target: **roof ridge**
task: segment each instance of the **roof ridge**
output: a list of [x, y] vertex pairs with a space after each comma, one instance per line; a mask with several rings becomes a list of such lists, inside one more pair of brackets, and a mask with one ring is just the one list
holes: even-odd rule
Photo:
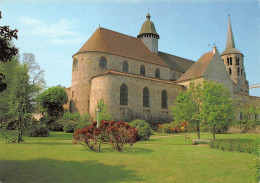
[[158, 52], [165, 54], [170, 55], [183, 59], [194, 62], [195, 62], [197, 61], [193, 61], [193, 60], [182, 57], [171, 54], [165, 52], [159, 51]]
[[136, 37], [132, 36], [118, 32], [113, 30], [102, 27], [100, 27], [96, 29], [102, 29], [113, 32], [119, 34], [132, 38], [140, 40]]
[[[194, 78], [202, 77], [207, 69], [209, 64], [211, 61], [214, 55], [212, 51], [205, 53], [186, 71], [177, 81], [178, 82], [188, 80]], [[197, 69], [198, 66], [201, 69]]]

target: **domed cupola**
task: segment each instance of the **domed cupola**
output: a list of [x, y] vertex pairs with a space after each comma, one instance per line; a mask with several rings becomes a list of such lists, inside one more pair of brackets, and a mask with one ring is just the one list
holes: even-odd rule
[[140, 32], [137, 37], [141, 39], [146, 46], [153, 52], [157, 54], [158, 52], [158, 43], [159, 35], [156, 31], [154, 23], [151, 21], [150, 20], [151, 17], [149, 13], [148, 13], [146, 17], [147, 19], [143, 24]]

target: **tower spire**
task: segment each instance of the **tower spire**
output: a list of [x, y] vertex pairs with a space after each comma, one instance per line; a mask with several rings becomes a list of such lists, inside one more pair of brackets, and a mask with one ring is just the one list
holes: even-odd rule
[[229, 17], [228, 29], [227, 36], [226, 49], [235, 48], [235, 44], [232, 30], [230, 18], [230, 14], [228, 15]]

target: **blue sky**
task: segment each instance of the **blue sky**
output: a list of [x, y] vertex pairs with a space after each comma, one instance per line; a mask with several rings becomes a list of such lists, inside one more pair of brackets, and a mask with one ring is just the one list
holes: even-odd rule
[[[191, 0], [113, 0], [73, 0], [75, 1], [64, 0], [0, 0], [0, 10], [3, 18], [0, 21], [0, 25], [8, 25], [19, 30], [18, 41], [15, 41], [16, 46], [20, 48], [20, 54], [25, 53], [32, 53], [36, 55], [36, 60], [45, 71], [45, 77], [48, 86], [52, 86], [60, 84], [67, 87], [71, 86], [72, 55], [75, 54], [99, 26], [135, 37], [139, 32], [143, 23], [146, 19], [148, 7], [153, 21], [160, 36], [159, 45], [159, 50], [196, 61], [204, 53], [212, 50], [214, 42], [220, 52], [224, 51], [226, 43], [229, 10], [231, 15], [231, 22], [236, 45], [236, 48], [244, 54], [244, 62], [247, 79], [250, 84], [260, 83], [260, 1], [256, 0], [203, 0], [199, 1]], [[256, 96], [260, 96], [260, 88], [250, 90], [250, 94]]]

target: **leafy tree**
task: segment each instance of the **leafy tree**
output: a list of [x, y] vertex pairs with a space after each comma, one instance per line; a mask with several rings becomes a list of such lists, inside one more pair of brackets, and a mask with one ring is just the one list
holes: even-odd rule
[[45, 90], [37, 96], [37, 102], [42, 112], [46, 112], [49, 116], [53, 116], [58, 117], [62, 115], [64, 110], [62, 106], [68, 102], [68, 97], [66, 92], [64, 89], [64, 88], [59, 87], [55, 86], [57, 87], [51, 87]]
[[200, 139], [200, 128], [201, 124], [206, 126], [213, 135], [213, 139], [215, 139], [215, 133], [226, 131], [228, 127], [234, 120], [233, 100], [230, 97], [229, 91], [222, 85], [211, 81], [204, 80], [203, 82], [196, 85], [193, 83], [191, 83], [188, 90], [183, 92], [179, 94], [175, 101], [175, 105], [171, 109], [175, 119], [178, 122], [187, 122], [195, 127], [198, 134], [198, 138]]
[[19, 143], [23, 141], [22, 136], [24, 133], [25, 129], [29, 126], [31, 119], [32, 114], [35, 110], [35, 97], [43, 87], [43, 83], [44, 79], [39, 80], [38, 78], [43, 76], [41, 75], [42, 71], [39, 66], [38, 68], [33, 68], [32, 65], [34, 62], [36, 65], [35, 59], [30, 62], [24, 59], [21, 64], [18, 59], [14, 57], [12, 61], [5, 64], [1, 63], [2, 66], [0, 70], [2, 72], [7, 76], [6, 79], [9, 83], [9, 87], [5, 91], [0, 94], [0, 98], [1, 104], [0, 109], [1, 119], [1, 128], [4, 129], [7, 125], [11, 124], [12, 128], [17, 131], [17, 135], [12, 142], [17, 142]]
[[222, 131], [223, 129], [226, 130], [232, 123], [235, 119], [234, 110], [234, 105], [233, 101], [230, 97], [230, 94], [228, 90], [221, 84], [215, 83], [211, 81], [204, 80], [201, 86], [201, 105], [202, 109], [200, 114], [204, 124], [208, 127], [209, 131], [213, 134], [213, 138], [215, 141], [215, 134]]
[[2, 73], [5, 77], [4, 82], [9, 84], [5, 91], [1, 92], [0, 93], [0, 122], [6, 121], [8, 118], [8, 114], [7, 116], [8, 111], [8, 107], [9, 101], [8, 95], [10, 94], [12, 86], [14, 85], [14, 77], [16, 76], [19, 63], [18, 57], [13, 57], [11, 62], [7, 62], [7, 63], [0, 62], [0, 73]]
[[14, 79], [14, 85], [12, 86], [11, 91], [9, 95], [9, 100], [8, 113], [11, 117], [9, 121], [13, 121], [14, 128], [17, 130], [17, 136], [16, 141], [19, 143], [23, 141], [22, 136], [24, 133], [26, 129], [30, 124], [32, 114], [35, 108], [34, 107], [34, 96], [36, 92], [40, 90], [36, 85], [32, 85], [30, 82], [29, 69], [27, 64], [22, 64], [17, 70], [17, 74]]
[[201, 107], [200, 96], [199, 96], [201, 84], [198, 84], [196, 87], [194, 83], [191, 83], [188, 90], [183, 92], [179, 94], [175, 100], [175, 104], [174, 106], [170, 108], [174, 117], [175, 122], [183, 123], [187, 122], [192, 125], [193, 125], [196, 131], [197, 131], [198, 139], [200, 139], [200, 122], [201, 124], [200, 115]]
[[[16, 39], [18, 38], [17, 34], [18, 30], [17, 29], [13, 30], [10, 29], [9, 26], [0, 26], [0, 62], [6, 62], [11, 60], [13, 56], [17, 55], [18, 51], [19, 50], [12, 45], [12, 40], [13, 38]], [[2, 81], [5, 79], [5, 75], [2, 73], [0, 73], [0, 93], [6, 89], [7, 85], [8, 84]], [[1, 10], [0, 13], [0, 19], [2, 18], [1, 14]]]

